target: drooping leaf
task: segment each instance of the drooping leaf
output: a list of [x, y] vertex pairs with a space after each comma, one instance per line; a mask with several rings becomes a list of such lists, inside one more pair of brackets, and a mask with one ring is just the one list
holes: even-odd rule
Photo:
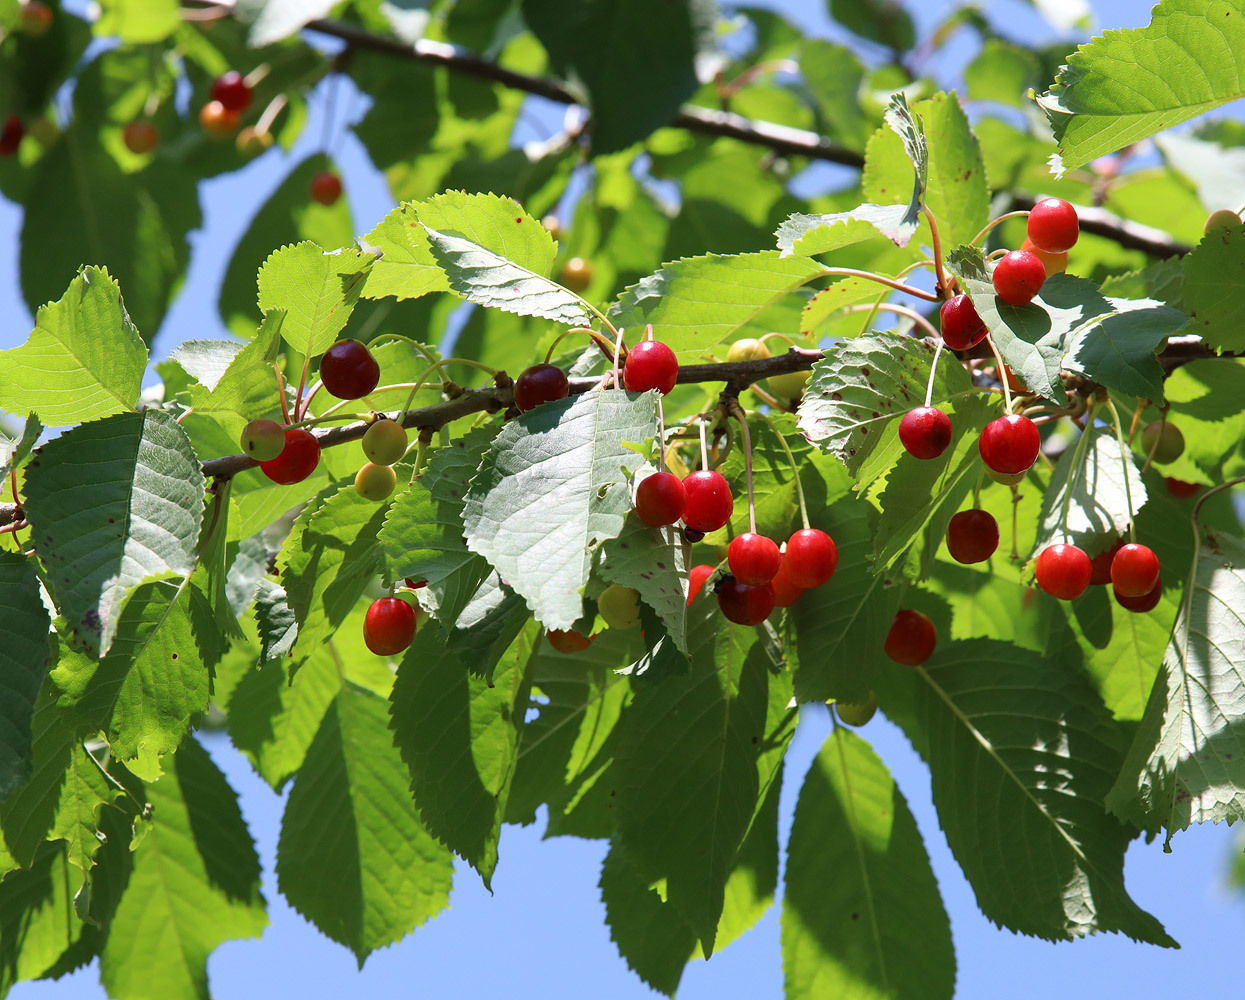
[[350, 249], [326, 251], [314, 243], [307, 241], [279, 249], [270, 255], [258, 272], [259, 306], [262, 311], [285, 310], [285, 320], [280, 332], [285, 341], [302, 354], [313, 357], [322, 353], [329, 347], [346, 324], [376, 259], [373, 255]]
[[11, 471], [18, 469], [26, 460], [43, 430], [43, 424], [33, 412], [27, 416], [19, 436], [12, 438], [0, 427], [0, 481], [7, 480]]
[[36, 699], [48, 668], [48, 637], [49, 615], [40, 598], [39, 583], [33, 561], [14, 553], [0, 552], [0, 606], [5, 610], [0, 619], [0, 803], [29, 776], [32, 759], [32, 721]]
[[27, 469], [26, 508], [36, 546], [46, 555], [49, 585], [60, 609], [86, 645], [106, 653], [113, 640], [122, 605], [130, 588], [146, 579], [163, 575], [188, 575], [192, 569], [204, 505], [204, 480], [189, 440], [172, 415], [157, 409], [127, 413], [80, 425], [39, 448]]
[[[1184, 275], [1182, 309], [1191, 316], [1190, 327], [1212, 346], [1224, 350], [1240, 351], [1245, 348], [1245, 312], [1239, 292], [1242, 271], [1245, 267], [1245, 227], [1225, 227], [1208, 234], [1182, 261]], [[1245, 7], [1242, 7], [1242, 18], [1245, 22]]]
[[624, 528], [618, 537], [605, 543], [598, 551], [597, 573], [603, 580], [636, 590], [642, 600], [657, 612], [670, 638], [680, 650], [686, 652], [687, 565], [685, 544], [677, 527], [648, 528], [634, 513], [627, 516]]
[[1067, 370], [1084, 374], [1110, 389], [1159, 402], [1163, 400], [1163, 370], [1155, 356], [1165, 339], [1185, 327], [1189, 318], [1182, 312], [1151, 299], [1125, 299], [1107, 298], [1114, 312], [1073, 330], [1065, 341], [1063, 365]]
[[245, 345], [240, 342], [231, 340], [187, 340], [170, 353], [169, 358], [174, 361], [192, 378], [210, 392], [214, 390], [234, 360]]

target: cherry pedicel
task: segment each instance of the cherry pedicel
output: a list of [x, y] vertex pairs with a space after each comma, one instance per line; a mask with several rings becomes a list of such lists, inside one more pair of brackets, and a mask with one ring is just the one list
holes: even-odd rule
[[320, 364], [320, 377], [325, 389], [334, 396], [342, 400], [357, 399], [367, 395], [375, 389], [379, 381], [380, 373], [379, 365], [366, 346], [357, 340], [346, 339], [335, 342], [324, 355]]
[[993, 281], [996, 294], [1006, 302], [1015, 306], [1027, 304], [1038, 294], [1045, 280], [1046, 272], [1041, 260], [1033, 253], [1022, 251], [1011, 251], [1000, 259], [993, 272]]
[[794, 605], [806, 589], [793, 581], [789, 573], [789, 561], [784, 554], [777, 572], [771, 582], [775, 597], [775, 607], [785, 608]]
[[959, 294], [944, 302], [940, 308], [940, 322], [942, 338], [947, 347], [956, 350], [966, 350], [981, 342], [987, 334], [987, 327], [976, 311], [967, 294]]
[[321, 171], [314, 175], [309, 184], [309, 197], [320, 205], [330, 206], [336, 203], [342, 194], [342, 183], [340, 178], [335, 172], [327, 171]]
[[721, 474], [712, 470], [700, 470], [690, 474], [683, 480], [686, 496], [686, 502], [683, 514], [683, 521], [688, 529], [707, 533], [723, 527], [730, 519], [734, 501], [729, 485]]
[[514, 383], [514, 399], [516, 407], [522, 412], [526, 412], [543, 403], [566, 398], [569, 392], [569, 383], [566, 373], [559, 368], [551, 364], [542, 363], [529, 367], [521, 373]]
[[805, 589], [820, 587], [830, 579], [836, 569], [838, 556], [836, 545], [831, 537], [820, 529], [806, 528], [797, 531], [788, 539], [783, 565], [791, 582]]
[[293, 428], [285, 431], [285, 446], [279, 455], [274, 459], [260, 463], [260, 470], [273, 482], [283, 485], [289, 485], [303, 481], [310, 476], [317, 466], [320, 458], [320, 446], [316, 437], [303, 428]]
[[708, 565], [702, 564], [693, 567], [689, 572], [689, 588], [687, 602], [689, 608], [696, 596], [700, 594], [707, 579], [714, 571], [715, 567]]
[[1033, 465], [1037, 458], [1041, 445], [1040, 433], [1033, 421], [1022, 415], [1010, 414], [991, 421], [983, 430], [979, 440], [979, 451], [986, 465], [996, 472], [1007, 474], [1023, 473]]
[[923, 460], [936, 458], [944, 452], [952, 438], [952, 426], [949, 416], [938, 408], [930, 406], [916, 407], [907, 412], [902, 419], [899, 428], [899, 437], [905, 449], [914, 457]]
[[1126, 598], [1142, 598], [1148, 595], [1158, 581], [1160, 570], [1159, 560], [1153, 551], [1145, 545], [1130, 543], [1121, 547], [1111, 562], [1110, 577], [1116, 593]]
[[663, 342], [645, 339], [628, 352], [624, 367], [624, 385], [629, 391], [641, 392], [656, 388], [662, 395], [668, 394], [676, 384], [678, 373], [678, 363], [674, 352]]
[[934, 651], [937, 640], [937, 631], [932, 621], [922, 613], [907, 609], [901, 609], [896, 614], [884, 644], [884, 651], [891, 660], [905, 666], [917, 666], [925, 662]]
[[769, 583], [758, 586], [745, 585], [728, 573], [719, 582], [715, 590], [720, 609], [728, 620], [740, 625], [755, 626], [765, 621], [775, 608], [775, 596], [773, 586]]
[[731, 572], [741, 584], [756, 587], [771, 583], [782, 562], [782, 556], [776, 543], [768, 537], [752, 532], [748, 532], [734, 537], [728, 548], [728, 564]]
[[636, 489], [635, 508], [638, 517], [650, 528], [673, 524], [682, 517], [686, 502], [686, 491], [682, 480], [671, 473], [662, 471], [652, 474], [640, 482]]
[[1149, 592], [1139, 597], [1129, 597], [1121, 594], [1119, 590], [1113, 588], [1116, 601], [1128, 611], [1136, 613], [1145, 613], [1154, 609], [1162, 598], [1162, 582], [1159, 578]]
[[250, 105], [252, 98], [251, 88], [237, 70], [230, 70], [223, 74], [214, 81], [211, 88], [211, 98], [221, 104], [225, 108], [234, 112], [240, 112], [244, 110]]
[[1065, 253], [1077, 242], [1079, 235], [1079, 220], [1076, 210], [1070, 203], [1058, 198], [1047, 198], [1038, 202], [1030, 212], [1027, 224], [1028, 237], [1036, 247], [1048, 253]]
[[573, 630], [548, 630], [546, 634], [550, 645], [560, 653], [570, 653], [577, 652], [587, 649], [591, 644], [592, 640]]
[[1125, 544], [1123, 539], [1118, 539], [1111, 547], [1091, 559], [1091, 585], [1105, 585], [1111, 583], [1111, 564], [1115, 555]]
[[1037, 584], [1048, 594], [1062, 600], [1072, 600], [1082, 595], [1089, 586], [1092, 575], [1092, 564], [1087, 554], [1076, 545], [1058, 543], [1046, 547], [1037, 557], [1035, 568]]
[[952, 557], [961, 564], [973, 564], [985, 561], [997, 550], [999, 539], [999, 529], [996, 519], [987, 511], [975, 508], [958, 512], [950, 520], [946, 534], [947, 548]]
[[381, 656], [394, 655], [406, 649], [412, 642], [416, 629], [416, 613], [411, 604], [401, 598], [385, 597], [374, 601], [366, 612], [363, 631], [365, 643], [370, 651]]

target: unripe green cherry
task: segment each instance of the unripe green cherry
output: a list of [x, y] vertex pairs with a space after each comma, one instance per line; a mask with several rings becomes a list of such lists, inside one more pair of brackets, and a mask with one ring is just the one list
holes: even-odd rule
[[242, 452], [252, 459], [261, 462], [271, 461], [279, 456], [285, 447], [285, 435], [280, 425], [270, 419], [257, 419], [248, 423], [241, 434], [240, 441]]
[[394, 420], [384, 418], [373, 423], [366, 431], [361, 442], [364, 453], [370, 462], [380, 466], [392, 466], [402, 458], [408, 446], [408, 436], [406, 430]]
[[1154, 463], [1165, 464], [1175, 461], [1184, 453], [1185, 443], [1182, 432], [1173, 424], [1161, 420], [1150, 424], [1143, 430], [1141, 439], [1143, 451], [1148, 455], [1152, 453]]
[[783, 399], [793, 399], [803, 394], [811, 375], [811, 371], [803, 370], [769, 377], [766, 381], [767, 386], [772, 394]]
[[598, 599], [598, 612], [609, 627], [619, 629], [630, 629], [638, 626], [640, 622], [639, 593], [633, 589], [616, 584], [611, 584], [602, 593]]
[[355, 480], [355, 488], [358, 494], [365, 499], [375, 501], [381, 501], [387, 498], [395, 488], [397, 479], [396, 474], [390, 466], [374, 464], [370, 462], [363, 465], [357, 474]]
[[769, 358], [771, 353], [767, 346], [759, 339], [748, 338], [735, 341], [730, 346], [727, 358], [727, 362], [741, 362]]
[[857, 703], [834, 702], [834, 707], [839, 719], [846, 724], [853, 726], [863, 726], [872, 718], [876, 711], [878, 706], [876, 695], [872, 690], [865, 702]]

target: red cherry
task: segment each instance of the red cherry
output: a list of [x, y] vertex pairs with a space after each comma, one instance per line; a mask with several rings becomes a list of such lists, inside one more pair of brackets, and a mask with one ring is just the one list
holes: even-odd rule
[[342, 400], [357, 399], [367, 395], [375, 389], [379, 381], [380, 371], [379, 365], [366, 346], [357, 340], [346, 339], [335, 342], [325, 353], [320, 363], [320, 377], [326, 390], [334, 396]]
[[683, 481], [686, 494], [686, 502], [683, 514], [683, 522], [689, 529], [702, 532], [710, 532], [721, 528], [729, 521], [733, 508], [733, 497], [728, 483], [722, 475], [713, 470], [702, 470], [689, 474]]
[[643, 479], [636, 488], [635, 509], [638, 516], [647, 526], [656, 527], [673, 524], [682, 517], [686, 501], [686, 492], [682, 480], [670, 472], [657, 472]]
[[775, 607], [775, 596], [773, 587], [769, 582], [759, 586], [746, 585], [740, 582], [734, 577], [728, 574], [717, 583], [716, 594], [719, 605], [725, 617], [736, 624], [752, 626], [762, 624]]
[[930, 406], [916, 407], [907, 412], [902, 419], [899, 428], [899, 437], [905, 449], [913, 456], [919, 459], [935, 459], [944, 452], [952, 438], [952, 426], [949, 416], [938, 408]]
[[1123, 539], [1118, 539], [1111, 547], [1091, 559], [1091, 585], [1105, 585], [1111, 583], [1111, 563], [1115, 555], [1124, 544]]
[[260, 470], [273, 482], [283, 485], [288, 485], [300, 482], [309, 477], [317, 466], [320, 458], [320, 446], [317, 438], [305, 429], [295, 428], [285, 431], [285, 447], [275, 459], [260, 463]]
[[1203, 484], [1192, 483], [1169, 477], [1165, 477], [1164, 482], [1168, 491], [1172, 496], [1182, 499], [1194, 496], [1204, 488]]
[[787, 574], [791, 582], [805, 589], [818, 588], [829, 580], [837, 567], [838, 554], [836, 545], [829, 535], [818, 529], [807, 528], [796, 531], [788, 540], [784, 562]]
[[1115, 597], [1118, 603], [1128, 611], [1139, 613], [1149, 612], [1155, 608], [1161, 599], [1162, 595], [1162, 582], [1159, 578], [1148, 593], [1140, 597], [1128, 597], [1120, 593], [1118, 589], [1113, 588]]
[[1003, 370], [1010, 392], [1019, 394], [1026, 393], [1027, 389], [1024, 385], [1014, 374], [1008, 365], [1004, 365]]
[[30, 0], [21, 6], [18, 29], [24, 34], [34, 37], [41, 37], [49, 31], [54, 16], [51, 8], [40, 0]]
[[973, 564], [985, 561], [996, 551], [999, 541], [999, 529], [996, 519], [987, 511], [975, 508], [958, 512], [950, 520], [946, 534], [947, 548], [953, 559], [962, 564]]
[[1057, 543], [1047, 547], [1038, 555], [1035, 568], [1037, 584], [1047, 593], [1061, 600], [1072, 600], [1082, 595], [1089, 586], [1092, 575], [1091, 561], [1084, 551], [1072, 544]]
[[689, 608], [694, 599], [701, 591], [707, 578], [714, 572], [715, 567], [702, 564], [693, 567], [689, 572], [689, 589], [687, 603]]
[[1036, 246], [1030, 238], [1025, 238], [1019, 249], [1035, 254], [1042, 262], [1047, 277], [1053, 274], [1067, 272], [1068, 252], [1054, 253], [1045, 251]]
[[1077, 243], [1079, 233], [1079, 220], [1076, 210], [1070, 203], [1058, 198], [1047, 198], [1038, 202], [1030, 212], [1027, 224], [1027, 233], [1034, 246], [1048, 253], [1064, 253]]
[[0, 130], [0, 156], [9, 156], [17, 152], [24, 135], [24, 126], [22, 120], [15, 114], [10, 114], [5, 118], [3, 126]]
[[937, 641], [937, 632], [933, 623], [926, 615], [913, 610], [901, 609], [896, 614], [884, 644], [884, 650], [887, 656], [895, 662], [907, 666], [917, 666], [926, 661], [933, 652]]
[[731, 572], [740, 583], [755, 587], [770, 583], [778, 571], [783, 558], [774, 540], [763, 535], [747, 532], [734, 538], [728, 548], [728, 564]]
[[329, 206], [335, 204], [342, 194], [342, 183], [340, 177], [332, 171], [324, 170], [314, 175], [309, 184], [309, 196], [316, 202], [322, 205]]
[[940, 308], [940, 324], [942, 337], [947, 347], [956, 350], [965, 350], [971, 348], [984, 339], [988, 331], [968, 296], [964, 294], [959, 294], [944, 302]]
[[1037, 458], [1041, 445], [1040, 433], [1033, 421], [1022, 415], [1010, 414], [990, 422], [984, 429], [979, 439], [979, 451], [986, 465], [997, 472], [1007, 474], [1023, 473], [1031, 467]]
[[155, 126], [145, 121], [135, 121], [126, 125], [123, 131], [123, 142], [131, 152], [142, 155], [148, 153], [155, 149], [159, 142], [159, 133]]
[[219, 101], [213, 100], [204, 105], [199, 114], [200, 123], [206, 133], [213, 138], [225, 138], [233, 135], [239, 125], [240, 117], [239, 112], [225, 108]]
[[1126, 598], [1141, 598], [1149, 594], [1159, 578], [1160, 568], [1159, 560], [1153, 551], [1145, 545], [1130, 543], [1121, 547], [1112, 560], [1110, 572], [1111, 581], [1116, 592]]
[[1011, 305], [1019, 306], [1030, 302], [1039, 292], [1045, 280], [1046, 272], [1041, 260], [1035, 254], [1025, 251], [1011, 251], [999, 260], [993, 274], [993, 281], [996, 294]]
[[550, 645], [560, 653], [570, 653], [577, 652], [587, 649], [591, 644], [592, 640], [573, 630], [548, 630], [546, 634]]
[[789, 571], [790, 562], [784, 554], [780, 563], [779, 568], [771, 583], [775, 597], [775, 606], [784, 608], [792, 606], [806, 589], [793, 581], [790, 576]]
[[568, 397], [569, 383], [565, 372], [553, 365], [541, 363], [530, 367], [521, 373], [514, 383], [514, 398], [516, 407], [522, 412], [526, 412], [543, 403]]
[[678, 372], [678, 363], [674, 352], [662, 342], [645, 340], [641, 342], [628, 352], [624, 368], [624, 383], [627, 390], [638, 392], [656, 389], [663, 395], [669, 394], [676, 383]]
[[412, 642], [416, 629], [416, 614], [414, 608], [407, 601], [394, 597], [379, 598], [371, 604], [365, 616], [363, 633], [365, 643], [370, 651], [381, 656], [394, 655], [406, 649]]
[[250, 87], [239, 72], [235, 70], [229, 70], [214, 81], [211, 88], [211, 98], [218, 102], [230, 111], [240, 112], [244, 110], [250, 105], [252, 98], [252, 92]]

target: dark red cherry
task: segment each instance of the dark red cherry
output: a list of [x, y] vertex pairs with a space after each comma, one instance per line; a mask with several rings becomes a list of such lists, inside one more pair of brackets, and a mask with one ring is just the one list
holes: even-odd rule
[[1052, 197], [1039, 201], [1030, 212], [1027, 224], [1027, 233], [1034, 246], [1049, 253], [1064, 253], [1077, 243], [1079, 235], [1079, 220], [1075, 208], [1069, 203], [1061, 199]]
[[686, 496], [683, 521], [688, 529], [707, 533], [721, 528], [729, 521], [733, 508], [733, 497], [728, 483], [720, 473], [712, 470], [702, 470], [691, 473], [683, 480]]
[[917, 666], [925, 662], [934, 651], [937, 640], [936, 628], [930, 618], [917, 611], [902, 608], [896, 614], [884, 644], [884, 650], [887, 656], [895, 662], [907, 666]]
[[952, 438], [952, 427], [950, 419], [947, 414], [935, 407], [916, 407], [907, 412], [902, 419], [899, 428], [899, 436], [902, 444], [909, 453], [919, 459], [935, 459], [944, 452]]
[[819, 529], [807, 528], [794, 532], [788, 540], [784, 561], [786, 572], [791, 582], [801, 588], [808, 589], [819, 587], [829, 580], [837, 567], [838, 554], [836, 545], [829, 535]]
[[1010, 414], [990, 422], [983, 430], [979, 440], [979, 451], [986, 465], [997, 472], [1007, 474], [1023, 473], [1031, 467], [1037, 458], [1041, 445], [1040, 433], [1033, 421], [1022, 415]]
[[365, 644], [375, 654], [385, 656], [394, 655], [406, 649], [412, 642], [416, 629], [416, 614], [414, 608], [407, 601], [394, 597], [385, 597], [374, 601], [366, 612], [363, 631]]
[[553, 365], [542, 363], [530, 367], [521, 373], [514, 383], [514, 398], [516, 407], [522, 412], [526, 412], [543, 403], [566, 398], [569, 392], [569, 382], [565, 371]]
[[335, 342], [324, 355], [320, 364], [320, 377], [326, 390], [334, 396], [344, 400], [357, 399], [367, 395], [375, 389], [379, 381], [380, 371], [378, 363], [364, 344], [351, 338]]
[[948, 551], [957, 562], [964, 564], [973, 564], [985, 561], [997, 550], [999, 539], [999, 529], [996, 519], [987, 511], [975, 508], [958, 512], [951, 519], [948, 525], [946, 537]]
[[340, 197], [343, 189], [340, 177], [332, 171], [324, 170], [315, 174], [309, 184], [309, 196], [318, 203], [327, 206], [335, 204]]
[[1159, 579], [1160, 567], [1158, 557], [1148, 546], [1131, 543], [1121, 547], [1112, 560], [1110, 572], [1111, 581], [1116, 592], [1126, 598], [1142, 598], [1148, 595]]
[[768, 583], [758, 586], [752, 586], [741, 583], [734, 576], [727, 574], [717, 583], [716, 594], [719, 605], [725, 617], [736, 624], [752, 626], [758, 625], [765, 621], [773, 610], [775, 605], [775, 597], [772, 585]]
[[1118, 539], [1111, 547], [1091, 559], [1091, 585], [1105, 585], [1111, 583], [1111, 564], [1115, 555], [1124, 544], [1124, 539]]
[[678, 372], [678, 363], [674, 353], [664, 342], [647, 340], [639, 343], [628, 352], [624, 368], [624, 383], [627, 390], [638, 392], [656, 389], [663, 395], [668, 394], [676, 384]]
[[693, 567], [689, 572], [689, 589], [687, 603], [689, 608], [693, 601], [703, 588], [705, 582], [714, 571], [715, 567], [703, 564]]
[[731, 572], [740, 583], [756, 587], [771, 583], [782, 561], [782, 556], [776, 543], [766, 536], [751, 532], [735, 536], [728, 548], [728, 564]]
[[551, 646], [560, 653], [570, 653], [577, 652], [587, 649], [591, 644], [592, 640], [573, 630], [547, 630], [546, 635]]
[[1058, 543], [1046, 547], [1037, 557], [1035, 571], [1037, 583], [1045, 592], [1061, 600], [1072, 600], [1082, 595], [1089, 586], [1092, 575], [1091, 561], [1084, 551], [1072, 544]]
[[940, 308], [940, 319], [941, 333], [946, 346], [955, 350], [965, 350], [971, 348], [984, 339], [988, 332], [967, 294], [959, 294], [944, 302]]
[[217, 101], [227, 109], [231, 111], [240, 112], [244, 110], [250, 105], [252, 98], [251, 88], [237, 70], [231, 70], [218, 77], [213, 83], [211, 89], [211, 98]]
[[997, 295], [1009, 304], [1017, 306], [1029, 303], [1039, 292], [1046, 278], [1045, 268], [1041, 260], [1036, 254], [1026, 251], [1011, 251], [1001, 258], [995, 267], [993, 274], [993, 283]]
[[771, 583], [775, 597], [775, 606], [784, 608], [792, 606], [806, 589], [793, 581], [790, 576], [789, 569], [790, 563], [785, 554]]
[[24, 133], [24, 126], [22, 120], [15, 114], [9, 114], [5, 119], [3, 125], [0, 129], [0, 156], [7, 156], [15, 154], [20, 146]]
[[1128, 597], [1120, 593], [1118, 589], [1113, 589], [1115, 598], [1120, 605], [1130, 612], [1143, 613], [1153, 610], [1158, 604], [1162, 596], [1162, 582], [1160, 578], [1146, 595], [1138, 597]]
[[318, 465], [321, 450], [317, 438], [307, 430], [299, 428], [285, 430], [285, 447], [275, 459], [260, 463], [260, 470], [273, 482], [283, 485], [288, 485], [300, 482], [309, 477]]
[[1181, 499], [1189, 498], [1195, 495], [1205, 488], [1203, 484], [1192, 483], [1169, 477], [1165, 477], [1164, 481], [1167, 491], [1174, 497]]
[[673, 524], [682, 517], [686, 501], [686, 492], [682, 480], [670, 472], [657, 472], [642, 480], [636, 490], [635, 509], [640, 520], [650, 527], [658, 527]]

